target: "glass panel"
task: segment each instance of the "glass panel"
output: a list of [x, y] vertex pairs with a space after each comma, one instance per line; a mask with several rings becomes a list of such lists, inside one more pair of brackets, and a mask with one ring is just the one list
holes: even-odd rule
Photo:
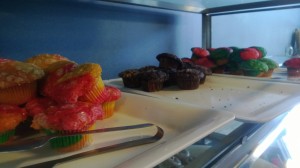
[[261, 126], [261, 124], [247, 123], [242, 122], [238, 121], [232, 121], [221, 128], [190, 146], [168, 159], [156, 166], [155, 168], [181, 168], [186, 167], [184, 168], [205, 167], [211, 167], [221, 156], [229, 151], [235, 146], [239, 144], [243, 141], [244, 137], [248, 137], [250, 135]]

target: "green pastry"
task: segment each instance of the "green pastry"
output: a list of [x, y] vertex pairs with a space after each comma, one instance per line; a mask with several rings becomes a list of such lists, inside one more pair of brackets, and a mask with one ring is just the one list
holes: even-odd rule
[[268, 71], [269, 69], [267, 64], [261, 61], [257, 60], [246, 60], [248, 61], [244, 61], [240, 64], [240, 68], [242, 69], [245, 76], [253, 76], [260, 77], [264, 75], [264, 73]]
[[278, 63], [273, 60], [269, 58], [262, 58], [258, 60], [261, 61], [267, 64], [269, 69], [274, 69], [279, 67]]

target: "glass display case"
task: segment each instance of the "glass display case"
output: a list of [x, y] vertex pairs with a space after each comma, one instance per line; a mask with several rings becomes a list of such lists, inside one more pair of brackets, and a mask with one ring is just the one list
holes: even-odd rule
[[[138, 122], [145, 121], [152, 121], [164, 127], [165, 133], [161, 141], [140, 148], [126, 149], [120, 152], [115, 151], [103, 156], [92, 156], [88, 158], [79, 159], [69, 164], [57, 166], [68, 167], [86, 165], [90, 163], [91, 167], [99, 166], [99, 161], [104, 162], [108, 160], [113, 163], [114, 167], [130, 167], [135, 161], [139, 161], [137, 168], [145, 162], [145, 167], [164, 168], [179, 168], [216, 167], [229, 168], [233, 167], [248, 168], [272, 167], [277, 168], [299, 166], [300, 155], [299, 138], [297, 131], [297, 120], [300, 109], [297, 105], [299, 99], [297, 87], [300, 83], [299, 80], [289, 80], [285, 71], [274, 73], [273, 78], [260, 80], [248, 78], [234, 78], [226, 80], [227, 76], [213, 75], [207, 83], [205, 96], [210, 100], [201, 100], [203, 106], [199, 110], [199, 106], [185, 101], [186, 95], [174, 95], [170, 94], [160, 95], [143, 95], [143, 93], [122, 89], [129, 101], [132, 96], [130, 107], [126, 107], [127, 112], [121, 112], [117, 118], [107, 122], [103, 122], [105, 126], [111, 126], [123, 120]], [[259, 11], [300, 8], [300, 0], [207, 0], [97, 0], [85, 1], [77, 0], [78, 4], [69, 6], [67, 11], [61, 6], [58, 15], [70, 14], [65, 18], [75, 21], [76, 17], [72, 17], [72, 12], [83, 4], [89, 7], [99, 4], [111, 5], [116, 4], [120, 5], [139, 6], [191, 13], [198, 13], [202, 21], [202, 48], [212, 47], [212, 17], [230, 14], [249, 13]], [[46, 155], [42, 149], [35, 152], [23, 152], [24, 156], [14, 160], [14, 154], [1, 154], [0, 159], [0, 165], [19, 165], [15, 162], [28, 162], [34, 164], [32, 160], [44, 161], [50, 158], [64, 157], [69, 154], [58, 155], [50, 150]], [[103, 27], [97, 19], [93, 18], [99, 9], [93, 8], [92, 12], [81, 16], [80, 11], [76, 14], [83, 18], [87, 27], [95, 28], [93, 32], [102, 32], [96, 28]], [[159, 30], [161, 22], [175, 22], [170, 14], [163, 14], [164, 17], [154, 29]], [[133, 19], [120, 22], [130, 22], [138, 26], [135, 22], [140, 19], [137, 11], [130, 15]], [[81, 22], [71, 22], [71, 27], [78, 27], [74, 30], [86, 29], [86, 27], [80, 27]], [[5, 15], [14, 17], [24, 19], [30, 20], [31, 18], [4, 12]], [[108, 24], [115, 24], [120, 18], [114, 16], [107, 19], [103, 16], [104, 20], [113, 20]], [[40, 10], [39, 5], [35, 5], [37, 12], [46, 9], [55, 13], [44, 4]], [[164, 96], [173, 99], [167, 103], [154, 98], [162, 98]], [[43, 20], [36, 14], [33, 18], [32, 23]], [[98, 44], [92, 46], [85, 44], [84, 49], [98, 48]], [[108, 47], [111, 51], [116, 50], [119, 45], [113, 45]], [[150, 21], [154, 18], [148, 16], [156, 12], [147, 12], [147, 17]], [[158, 47], [156, 38], [150, 46]], [[79, 41], [80, 32], [72, 42]], [[163, 110], [167, 111], [169, 115], [160, 115]], [[107, 65], [113, 67], [112, 61], [106, 61]], [[39, 26], [43, 28], [49, 29], [48, 24]], [[118, 27], [113, 30], [118, 33], [121, 28]], [[118, 55], [113, 52], [108, 52], [107, 55]], [[191, 113], [183, 116], [182, 111]], [[11, 156], [8, 162], [4, 156]], [[64, 26], [69, 22], [60, 21]], [[92, 36], [86, 37], [87, 41], [93, 38]], [[52, 38], [51, 44], [55, 42], [56, 38]], [[135, 44], [141, 37], [136, 37]], [[98, 136], [97, 141], [101, 140], [102, 136]], [[131, 9], [121, 10], [125, 13]], [[86, 57], [92, 61], [94, 57]], [[258, 113], [262, 111], [268, 112], [264, 114]], [[116, 36], [112, 41], [118, 41]], [[249, 97], [243, 97], [245, 92]], [[224, 83], [231, 87], [224, 87]], [[69, 5], [69, 1], [65, 0], [66, 4]], [[50, 19], [56, 20], [51, 15]], [[130, 37], [135, 32], [125, 37]], [[76, 34], [69, 33], [72, 37]], [[149, 24], [143, 24], [145, 28]], [[126, 30], [132, 30], [129, 26]], [[210, 95], [217, 93], [215, 97]], [[143, 110], [137, 110], [136, 106]], [[110, 36], [104, 37], [109, 40]], [[177, 34], [175, 30], [172, 35]], [[157, 94], [164, 94], [163, 91]], [[103, 10], [108, 10], [104, 6]], [[85, 8], [82, 12], [87, 12]], [[88, 23], [94, 21], [92, 25]], [[29, 36], [34, 34], [34, 30]], [[159, 36], [165, 34], [161, 32]], [[99, 35], [99, 39], [104, 38]], [[115, 158], [115, 161], [110, 158]]]

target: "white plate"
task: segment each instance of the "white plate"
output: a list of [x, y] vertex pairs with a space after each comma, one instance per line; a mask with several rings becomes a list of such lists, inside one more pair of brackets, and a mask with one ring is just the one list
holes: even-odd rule
[[[153, 123], [161, 127], [165, 133], [162, 139], [155, 143], [97, 155], [60, 164], [56, 166], [60, 168], [69, 167], [86, 167], [90, 168], [97, 167], [131, 167], [129, 168], [153, 167], [163, 161], [192, 144], [226, 124], [234, 119], [234, 115], [230, 113], [204, 108], [190, 104], [177, 102], [171, 100], [164, 100], [122, 92], [122, 98], [117, 101], [116, 112], [111, 118], [97, 122], [97, 128], [110, 127], [146, 123]], [[72, 154], [72, 153], [62, 154], [54, 151], [46, 147], [40, 149], [22, 152], [0, 153], [0, 167], [18, 167], [33, 164], [39, 162], [58, 158]], [[124, 139], [134, 136], [147, 135], [155, 133], [156, 129], [147, 128], [146, 130], [117, 132], [101, 134], [96, 134], [94, 138], [94, 143], [89, 147], [74, 153], [76, 153], [102, 146], [124, 141]]]
[[287, 112], [296, 104], [300, 101], [300, 87], [298, 82], [265, 78], [246, 77], [242, 76], [213, 74], [213, 75], [207, 77], [205, 83], [195, 90], [181, 90], [176, 86], [165, 88], [163, 90], [155, 92], [147, 92], [137, 89], [125, 88], [121, 79], [113, 79], [104, 82], [108, 85], [112, 85], [118, 87], [124, 91], [163, 99], [168, 98], [193, 104], [206, 108], [227, 111], [234, 113], [236, 118], [248, 122], [265, 122], [269, 121], [283, 113]]

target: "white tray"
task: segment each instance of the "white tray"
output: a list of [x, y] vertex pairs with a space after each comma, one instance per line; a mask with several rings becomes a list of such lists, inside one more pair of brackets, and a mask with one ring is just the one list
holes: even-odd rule
[[[230, 113], [209, 109], [185, 103], [181, 103], [170, 100], [164, 100], [122, 92], [122, 97], [117, 103], [116, 108], [116, 112], [114, 116], [108, 119], [97, 122], [97, 128], [120, 126], [145, 123], [152, 123], [161, 127], [165, 133], [162, 139], [155, 143], [97, 155], [60, 164], [56, 166], [60, 168], [67, 167], [77, 168], [88, 167], [88, 168], [99, 167], [123, 167], [138, 168], [153, 167], [163, 161], [214, 131], [230, 121], [234, 120], [234, 115]], [[72, 153], [63, 154], [53, 151], [46, 146], [40, 149], [22, 152], [0, 153], [0, 167], [17, 167], [29, 165], [39, 162], [58, 158], [72, 154]], [[74, 153], [76, 153], [102, 146], [106, 146], [117, 142], [121, 142], [125, 139], [134, 136], [149, 135], [155, 133], [156, 129], [147, 128], [139, 131], [128, 131], [100, 134], [96, 134], [94, 138], [94, 143], [89, 147]]]
[[121, 78], [104, 81], [108, 85], [112, 85], [117, 87], [124, 91], [163, 99], [168, 98], [201, 106], [206, 108], [232, 112], [235, 114], [236, 119], [249, 122], [265, 122], [269, 121], [283, 113], [287, 112], [297, 104], [300, 100], [300, 86], [298, 82], [283, 80], [239, 76], [229, 75], [222, 75], [214, 74], [210, 76], [207, 76], [205, 83], [195, 90], [181, 90], [176, 86], [164, 88], [163, 90], [155, 92], [146, 92], [139, 89], [132, 89], [124, 87]]

